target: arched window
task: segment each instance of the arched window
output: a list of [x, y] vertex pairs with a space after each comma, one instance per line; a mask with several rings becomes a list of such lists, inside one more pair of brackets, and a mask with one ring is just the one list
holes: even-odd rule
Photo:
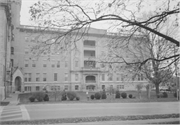
[[96, 79], [95, 76], [86, 76], [86, 83], [96, 83]]
[[11, 54], [14, 55], [14, 47], [11, 47]]

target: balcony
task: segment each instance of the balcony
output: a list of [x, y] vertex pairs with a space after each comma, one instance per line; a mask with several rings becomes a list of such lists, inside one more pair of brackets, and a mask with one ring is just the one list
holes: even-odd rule
[[84, 58], [89, 60], [90, 59], [95, 59], [95, 51], [91, 50], [84, 50]]
[[99, 72], [100, 70], [100, 68], [94, 67], [82, 67], [81, 70], [83, 72]]
[[96, 77], [92, 75], [89, 75], [85, 77], [85, 82], [88, 83], [96, 83]]
[[91, 48], [95, 48], [95, 41], [91, 40], [85, 40], [84, 43], [84, 47]]

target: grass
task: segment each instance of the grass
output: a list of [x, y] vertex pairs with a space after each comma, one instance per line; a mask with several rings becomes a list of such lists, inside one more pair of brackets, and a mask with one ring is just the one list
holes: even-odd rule
[[77, 123], [94, 122], [111, 121], [122, 121], [133, 120], [135, 124], [136, 120], [143, 120], [154, 119], [158, 119], [175, 118], [179, 118], [180, 116], [180, 114], [164, 114], [162, 115], [144, 115], [128, 116], [108, 116], [92, 117], [83, 117], [71, 118], [67, 118], [51, 119], [45, 119], [37, 120], [21, 121], [8, 121], [0, 123], [3, 125], [12, 124], [22, 124], [24, 125], [29, 124], [27, 125], [32, 124], [55, 124], [60, 123], [58, 124], [63, 123]]
[[[147, 96], [146, 91], [143, 91], [141, 94], [141, 99], [138, 98], [138, 96], [137, 91], [126, 91], [127, 95], [131, 94], [137, 98], [133, 99], [128, 98], [124, 99], [120, 98], [121, 99], [116, 99], [115, 100], [114, 95], [109, 95], [108, 94], [107, 99], [95, 100], [87, 99], [87, 96], [85, 92], [76, 92], [77, 96], [81, 98], [80, 99], [79, 101], [61, 101], [61, 96], [63, 92], [61, 91], [60, 91], [56, 93], [56, 97], [55, 94], [52, 92], [48, 92], [48, 93], [50, 100], [47, 102], [33, 102], [33, 103], [29, 101], [29, 97], [32, 96], [32, 93], [25, 93], [19, 94], [20, 104], [27, 104], [32, 103], [30, 104], [49, 103], [81, 103], [121, 103], [138, 102], [163, 102], [176, 101], [176, 99], [173, 95], [173, 93], [168, 93], [168, 98], [156, 98], [156, 95], [154, 91], [151, 92], [151, 98], [149, 99], [147, 99]], [[96, 92], [89, 92], [89, 96], [95, 93]]]

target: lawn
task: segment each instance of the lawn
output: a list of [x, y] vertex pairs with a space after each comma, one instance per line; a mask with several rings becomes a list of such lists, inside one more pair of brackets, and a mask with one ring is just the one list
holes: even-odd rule
[[[56, 94], [52, 92], [48, 92], [49, 97], [49, 101], [47, 102], [33, 102], [33, 103], [29, 101], [29, 97], [33, 96], [32, 95], [32, 93], [23, 93], [19, 94], [19, 97], [18, 97], [20, 101], [19, 101], [20, 103], [18, 104], [27, 104], [32, 103], [30, 104], [45, 103], [120, 103], [137, 102], [163, 102], [172, 101], [176, 101], [176, 99], [173, 95], [173, 93], [168, 93], [168, 98], [156, 98], [156, 95], [154, 91], [151, 92], [151, 98], [149, 99], [147, 99], [147, 95], [146, 91], [143, 91], [141, 94], [141, 99], [138, 98], [138, 94], [137, 91], [126, 91], [127, 95], [132, 94], [132, 95], [137, 98], [132, 99], [128, 98], [124, 99], [123, 98], [117, 99], [115, 99], [114, 95], [107, 95], [107, 98], [105, 99], [96, 100], [96, 99], [93, 100], [89, 99], [88, 101], [87, 97], [86, 92], [76, 92], [77, 96], [81, 98], [80, 99], [79, 101], [61, 101], [61, 96], [63, 92], [61, 91], [60, 91], [56, 93]], [[94, 94], [96, 92], [89, 92], [89, 96]]]

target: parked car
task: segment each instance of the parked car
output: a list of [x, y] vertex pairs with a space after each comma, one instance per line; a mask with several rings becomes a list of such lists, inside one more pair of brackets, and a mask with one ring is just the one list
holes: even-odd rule
[[159, 89], [161, 91], [170, 91], [170, 87], [166, 86], [160, 86]]

